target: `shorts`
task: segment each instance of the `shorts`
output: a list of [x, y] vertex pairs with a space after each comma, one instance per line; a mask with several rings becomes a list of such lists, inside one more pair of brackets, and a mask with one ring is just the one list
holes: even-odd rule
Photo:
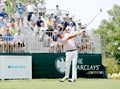
[[22, 19], [23, 18], [23, 14], [19, 14], [18, 13], [17, 18]]

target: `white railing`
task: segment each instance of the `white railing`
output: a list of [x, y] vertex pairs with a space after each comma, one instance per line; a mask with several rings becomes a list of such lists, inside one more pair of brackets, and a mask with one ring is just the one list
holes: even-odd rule
[[[6, 37], [0, 37], [1, 38], [0, 45], [0, 53], [19, 53], [23, 52], [36, 53], [44, 53], [44, 52], [46, 53], [51, 52], [53, 53], [64, 52], [64, 46], [60, 43], [56, 41], [54, 41], [53, 36], [54, 32], [48, 31], [43, 32], [45, 33], [38, 32], [40, 33], [36, 36], [30, 35], [32, 36], [26, 37], [28, 36], [24, 37], [24, 44], [15, 44], [12, 39], [14, 38], [12, 37], [13, 38], [8, 38], [12, 40], [6, 41], [5, 40], [4, 38]], [[101, 48], [100, 37], [99, 35], [95, 35], [93, 36], [91, 37], [93, 38], [80, 38], [79, 40], [75, 41], [76, 43], [77, 48], [79, 53], [92, 53], [96, 54], [101, 53]], [[48, 34], [49, 32], [49, 36]]]

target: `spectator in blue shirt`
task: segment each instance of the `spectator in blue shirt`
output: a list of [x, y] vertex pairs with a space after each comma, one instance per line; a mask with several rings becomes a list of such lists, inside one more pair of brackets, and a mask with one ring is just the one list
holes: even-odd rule
[[9, 15], [5, 12], [5, 7], [4, 9], [3, 7], [2, 12], [0, 12], [0, 17], [6, 18], [5, 17]]
[[72, 18], [71, 16], [69, 23], [73, 22], [72, 23], [72, 26], [76, 27], [76, 23], [72, 20]]
[[7, 27], [5, 28], [6, 32], [3, 36], [4, 45], [3, 43], [4, 47], [3, 45], [4, 48], [4, 51], [7, 52], [11, 52], [12, 50], [12, 45], [11, 47], [12, 43], [13, 38], [11, 33], [10, 35], [9, 28]]
[[69, 27], [69, 22], [68, 24], [67, 20], [65, 16], [63, 19], [63, 22], [61, 23], [63, 28], [63, 32], [65, 30], [68, 25]]
[[24, 5], [22, 5], [21, 1], [17, 6], [16, 4], [17, 12], [17, 17], [18, 21], [17, 24], [19, 28], [20, 19], [22, 23], [22, 26], [24, 26], [23, 20], [24, 16], [24, 12], [25, 8]]

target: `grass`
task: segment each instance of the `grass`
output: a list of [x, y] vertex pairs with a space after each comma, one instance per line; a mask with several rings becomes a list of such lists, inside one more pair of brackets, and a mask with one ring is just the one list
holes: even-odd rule
[[0, 89], [120, 89], [120, 80], [112, 79], [84, 79], [80, 78], [75, 82], [69, 82], [67, 81], [63, 82], [59, 82], [60, 79], [40, 79], [24, 80], [4, 80], [2, 81], [1, 79], [0, 84]]

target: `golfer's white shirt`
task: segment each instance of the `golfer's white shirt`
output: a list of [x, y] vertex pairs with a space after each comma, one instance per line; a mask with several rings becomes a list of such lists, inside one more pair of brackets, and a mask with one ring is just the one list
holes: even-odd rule
[[74, 39], [71, 39], [67, 40], [67, 38], [72, 34], [65, 33], [64, 36], [65, 37], [61, 39], [60, 42], [62, 42], [66, 51], [70, 50], [77, 49], [75, 44]]

